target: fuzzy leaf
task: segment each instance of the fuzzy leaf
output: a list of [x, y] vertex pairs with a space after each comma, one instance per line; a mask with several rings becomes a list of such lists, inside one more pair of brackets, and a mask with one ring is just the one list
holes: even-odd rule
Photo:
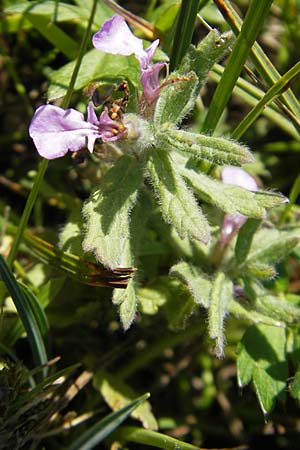
[[237, 361], [238, 375], [238, 382], [241, 387], [249, 383], [252, 378], [260, 405], [264, 414], [269, 413], [274, 406], [277, 398], [283, 398], [285, 394], [286, 384], [286, 380], [288, 376], [288, 367], [286, 359], [285, 349], [286, 337], [284, 328], [264, 325], [256, 325], [248, 328], [238, 346], [238, 357]]
[[190, 72], [183, 77], [176, 77], [176, 74], [168, 78], [167, 82], [171, 82], [162, 89], [156, 105], [154, 116], [154, 125], [158, 127], [163, 124], [174, 125], [178, 125], [194, 106], [198, 92], [198, 78], [194, 72]]
[[186, 262], [181, 262], [171, 267], [169, 274], [170, 276], [178, 279], [186, 285], [191, 293], [196, 303], [203, 306], [208, 309], [210, 300], [210, 293], [212, 284], [207, 277], [203, 271], [198, 267], [193, 265]]
[[255, 278], [263, 280], [268, 280], [273, 279], [276, 275], [276, 271], [274, 267], [269, 265], [258, 262], [252, 262], [251, 264], [247, 264], [244, 268], [243, 266], [243, 272], [245, 272]]
[[279, 297], [273, 294], [270, 294], [264, 287], [257, 283], [253, 282], [249, 282], [245, 284], [245, 291], [247, 295], [252, 301], [257, 311], [274, 319], [283, 323], [283, 322], [291, 324], [300, 321], [300, 308], [294, 305], [289, 302], [283, 297]]
[[[104, 399], [114, 412], [115, 411], [121, 408], [138, 396], [126, 383], [116, 376], [101, 369], [95, 373], [93, 381], [94, 387], [101, 392]], [[142, 422], [143, 426], [148, 429], [154, 430], [158, 429], [156, 420], [151, 411], [151, 405], [147, 400], [137, 408], [131, 415]]]
[[136, 314], [137, 304], [138, 302], [136, 294], [135, 284], [132, 278], [128, 283], [126, 289], [115, 289], [113, 295], [113, 303], [119, 305], [119, 313], [121, 322], [125, 331], [129, 329], [135, 318]]
[[194, 71], [198, 77], [199, 81], [198, 90], [205, 84], [209, 72], [215, 64], [223, 58], [232, 42], [233, 44], [234, 36], [230, 33], [220, 34], [215, 28], [199, 43], [197, 47], [190, 45], [188, 52], [185, 55], [176, 73], [183, 75], [190, 71]]
[[242, 264], [246, 259], [249, 252], [254, 235], [261, 223], [261, 221], [256, 219], [249, 219], [240, 229], [238, 234], [235, 249], [235, 257], [238, 264]]
[[212, 284], [211, 294], [210, 298], [209, 315], [209, 320], [208, 324], [209, 334], [210, 338], [214, 339], [216, 344], [215, 352], [218, 357], [222, 357], [224, 354], [224, 319], [229, 310], [230, 304], [233, 298], [233, 285], [231, 281], [227, 278], [223, 272], [219, 272], [216, 276]]
[[247, 148], [238, 142], [220, 137], [208, 136], [206, 135], [193, 133], [168, 127], [162, 127], [159, 138], [169, 146], [178, 150], [194, 158], [208, 160], [214, 164], [239, 166], [243, 164], [253, 162], [254, 160], [253, 156]]
[[179, 174], [175, 164], [166, 151], [157, 149], [153, 150], [147, 163], [147, 166], [155, 192], [159, 200], [161, 212], [165, 221], [172, 224], [181, 238], [188, 237], [193, 238], [201, 241], [207, 243], [210, 237], [209, 228], [207, 222], [194, 197]]
[[236, 317], [241, 318], [247, 319], [256, 324], [262, 323], [263, 324], [276, 326], [280, 325], [284, 326], [283, 322], [279, 324], [278, 320], [272, 318], [262, 313], [255, 310], [253, 305], [245, 301], [241, 302], [235, 299], [230, 303], [230, 307], [229, 309], [230, 313], [235, 315]]
[[300, 241], [300, 236], [291, 236], [287, 233], [282, 232], [280, 239], [276, 239], [270, 242], [265, 246], [263, 246], [263, 241], [261, 241], [260, 247], [255, 251], [251, 251], [247, 260], [246, 261], [246, 266], [251, 266], [251, 264], [261, 263], [262, 264], [271, 265], [280, 261], [286, 258], [294, 249], [298, 245]]
[[83, 208], [83, 212], [86, 222], [86, 234], [83, 243], [83, 248], [85, 252], [92, 251], [100, 262], [111, 269], [122, 266], [127, 267], [133, 265], [133, 260], [130, 249], [130, 213], [136, 201], [139, 187], [142, 181], [142, 173], [138, 162], [132, 157], [125, 155], [107, 172], [102, 181], [99, 188], [93, 192]]
[[229, 214], [234, 215], [238, 212], [246, 216], [253, 217], [258, 219], [266, 217], [266, 208], [269, 208], [270, 196], [272, 196], [272, 204], [278, 203], [276, 204], [278, 205], [286, 202], [286, 198], [279, 194], [272, 194], [268, 192], [253, 192], [237, 186], [226, 184], [218, 180], [213, 179], [201, 173], [181, 167], [180, 172], [192, 187], [194, 191], [201, 200], [214, 205]]

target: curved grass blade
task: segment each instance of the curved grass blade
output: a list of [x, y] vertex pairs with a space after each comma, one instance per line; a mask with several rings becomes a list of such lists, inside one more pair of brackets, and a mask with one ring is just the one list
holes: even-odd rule
[[181, 6], [177, 23], [173, 45], [172, 51], [170, 59], [170, 70], [173, 71], [178, 65], [185, 54], [191, 42], [198, 10], [199, 4], [199, 0], [182, 0]]
[[[251, 50], [250, 56], [254, 63], [256, 68], [260, 75], [270, 86], [279, 80], [280, 74], [274, 65], [257, 42], [255, 42]], [[237, 36], [240, 32], [242, 24], [242, 20], [239, 16], [237, 12], [228, 0], [214, 0], [215, 3], [225, 19]], [[300, 103], [290, 88], [279, 97], [282, 101], [298, 118], [300, 114]]]
[[[25, 328], [36, 366], [46, 364], [48, 359], [47, 356], [44, 343], [37, 320], [29, 303], [27, 296], [21, 290], [11, 271], [8, 267], [3, 257], [0, 254], [0, 271], [1, 277], [5, 284], [11, 296]], [[43, 375], [46, 376], [47, 371], [45, 367], [43, 371]]]
[[262, 112], [266, 106], [279, 96], [283, 91], [285, 91], [292, 81], [299, 75], [300, 69], [300, 62], [298, 62], [287, 72], [269, 89], [261, 100], [257, 104], [244, 118], [235, 129], [232, 133], [231, 137], [234, 139], [239, 139], [247, 130], [253, 123], [256, 119]]
[[169, 450], [179, 449], [182, 450], [200, 450], [199, 447], [186, 443], [167, 435], [153, 431], [141, 428], [127, 426], [129, 427], [120, 427], [114, 434], [115, 439], [118, 441], [124, 441], [133, 442], [162, 449]]
[[68, 450], [91, 450], [102, 441], [118, 427], [139, 405], [150, 397], [150, 393], [147, 393], [142, 396], [134, 400], [119, 410], [108, 415], [103, 419], [98, 422], [89, 429], [84, 433], [70, 446]]
[[[280, 128], [290, 135], [294, 139], [298, 141], [300, 140], [300, 136], [292, 122], [290, 118], [285, 116], [283, 112], [275, 102], [274, 102], [267, 105], [262, 112], [262, 114], [278, 127]], [[266, 93], [261, 89], [252, 84], [241, 77], [239, 77], [233, 90], [233, 92], [241, 98], [245, 102], [249, 105], [253, 107], [257, 106], [257, 102], [261, 100]], [[219, 64], [215, 64], [210, 74], [211, 79], [218, 83], [224, 71], [224, 67]]]
[[269, 11], [269, 9], [272, 3], [272, 0], [259, 0], [261, 1], [252, 0], [249, 5], [243, 25], [240, 33], [233, 48], [232, 52], [227, 62], [225, 70], [212, 99], [204, 124], [203, 129], [204, 132], [210, 131], [210, 132], [214, 131], [225, 108], [231, 95], [236, 82], [241, 72], [248, 55], [254, 42]]

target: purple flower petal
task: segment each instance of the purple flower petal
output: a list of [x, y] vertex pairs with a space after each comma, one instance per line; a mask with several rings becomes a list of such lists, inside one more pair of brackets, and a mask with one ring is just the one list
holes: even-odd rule
[[160, 84], [159, 77], [159, 73], [166, 63], [158, 62], [153, 65], [141, 70], [140, 80], [143, 88], [143, 92], [145, 97], [148, 104], [150, 104], [158, 97], [159, 93]]
[[159, 44], [159, 39], [154, 40], [151, 45], [144, 51], [145, 55], [141, 56], [143, 57], [138, 58], [140, 63], [141, 69], [147, 68], [152, 62], [152, 60], [154, 56], [154, 54]]
[[242, 169], [237, 167], [227, 166], [229, 167], [225, 167], [222, 171], [222, 176], [221, 174], [222, 179], [225, 184], [230, 184], [239, 186], [249, 190], [256, 191], [258, 187], [257, 186], [255, 179], [245, 171]]
[[65, 110], [53, 105], [43, 105], [36, 110], [31, 122], [29, 129], [29, 133], [40, 155], [48, 159], [52, 159], [64, 156], [69, 150], [73, 152], [78, 150], [85, 146], [86, 141], [86, 137], [93, 136], [94, 140], [99, 137], [99, 131], [97, 126], [84, 120], [83, 114], [73, 109], [69, 109]]
[[106, 21], [98, 32], [94, 34], [93, 39], [92, 39], [94, 47], [103, 52], [127, 56], [134, 54], [139, 59], [145, 56], [146, 53], [143, 48], [142, 40], [134, 36], [123, 18], [118, 15], [114, 15], [112, 18]]
[[101, 131], [101, 139], [105, 142], [114, 141], [119, 139], [126, 135], [127, 131], [123, 124], [115, 120], [112, 120], [107, 111], [107, 109], [105, 109], [101, 114], [99, 121], [99, 127]]

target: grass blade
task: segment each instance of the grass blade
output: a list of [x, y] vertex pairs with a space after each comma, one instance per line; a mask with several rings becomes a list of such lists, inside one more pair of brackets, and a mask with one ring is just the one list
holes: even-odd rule
[[170, 61], [170, 70], [173, 71], [177, 67], [188, 48], [191, 42], [198, 10], [199, 4], [199, 0], [182, 0], [181, 6], [178, 18]]
[[[5, 284], [11, 296], [22, 321], [24, 328], [25, 328], [36, 366], [46, 364], [48, 359], [38, 322], [34, 314], [27, 297], [25, 294], [20, 288], [12, 273], [6, 263], [3, 257], [0, 254], [0, 271], [1, 277]], [[46, 367], [43, 372], [44, 376], [46, 375]]]
[[204, 124], [203, 130], [206, 132], [214, 130], [227, 104], [233, 89], [253, 44], [269, 11], [269, 9], [272, 3], [272, 0], [252, 0], [249, 6], [243, 25], [232, 52], [227, 62], [225, 70], [212, 99]]
[[234, 139], [240, 139], [240, 138], [262, 112], [266, 106], [279, 96], [287, 87], [295, 77], [299, 75], [300, 69], [300, 62], [298, 62], [287, 72], [272, 86], [264, 96], [257, 104], [244, 118], [235, 129], [232, 133], [231, 137]]
[[[278, 81], [280, 77], [280, 74], [271, 61], [257, 42], [255, 42], [251, 50], [250, 56], [259, 74], [265, 81], [270, 86]], [[228, 0], [214, 0], [216, 5], [231, 28], [237, 36], [240, 32], [242, 24], [242, 20], [236, 11], [232, 6]], [[284, 104], [297, 116], [300, 117], [300, 104], [290, 88], [279, 97]]]
[[84, 433], [70, 446], [68, 450], [91, 450], [102, 441], [118, 427], [142, 402], [149, 398], [150, 394], [147, 393], [131, 402], [124, 407], [119, 410], [108, 415], [103, 419], [98, 422], [89, 429]]
[[162, 449], [169, 450], [179, 449], [182, 450], [200, 450], [199, 447], [186, 443], [167, 435], [149, 430], [141, 428], [127, 426], [129, 427], [121, 427], [115, 432], [114, 436], [117, 441], [123, 441], [133, 442]]

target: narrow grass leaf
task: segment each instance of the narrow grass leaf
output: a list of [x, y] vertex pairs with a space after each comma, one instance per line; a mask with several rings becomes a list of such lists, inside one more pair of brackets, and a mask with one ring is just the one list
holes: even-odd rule
[[136, 427], [130, 427], [125, 426], [120, 428], [114, 433], [113, 437], [114, 441], [118, 441], [133, 442], [139, 444], [142, 446], [149, 446], [162, 449], [169, 450], [200, 450], [199, 447], [189, 444], [168, 435], [149, 430], [144, 429]]
[[[27, 334], [29, 342], [36, 365], [41, 365], [46, 364], [48, 359], [47, 356], [44, 343], [42, 337], [41, 331], [38, 325], [38, 322], [30, 306], [27, 298], [21, 290], [12, 273], [8, 267], [3, 257], [0, 254], [0, 271], [1, 277], [5, 284], [13, 300], [21, 319]], [[46, 370], [44, 370], [44, 375], [46, 374]]]
[[[251, 49], [250, 55], [260, 76], [271, 86], [278, 81], [281, 75], [263, 50], [257, 42], [255, 42]], [[237, 35], [240, 33], [242, 24], [243, 23], [236, 10], [228, 0], [215, 0], [215, 3], [221, 12], [233, 31]], [[289, 89], [281, 94], [280, 98], [283, 102], [296, 116], [300, 117], [300, 104], [291, 89]]]
[[144, 394], [144, 395], [134, 400], [119, 410], [110, 414], [103, 419], [98, 422], [89, 429], [78, 438], [67, 450], [90, 450], [92, 449], [101, 442], [117, 428], [123, 421], [127, 419], [134, 410], [143, 402], [149, 398], [150, 394]]
[[203, 131], [214, 131], [225, 108], [231, 95], [232, 91], [239, 76], [242, 70], [243, 66], [267, 15], [268, 15], [272, 0], [251, 0], [246, 15], [241, 31], [237, 39], [230, 56], [228, 59], [225, 70], [215, 92], [209, 107], [203, 128]]
[[200, 0], [182, 0], [178, 18], [176, 28], [172, 50], [170, 60], [170, 68], [172, 72], [179, 64], [186, 52], [192, 40], [193, 33], [197, 16], [199, 5]]
[[[95, 373], [93, 380], [93, 385], [101, 394], [106, 402], [114, 412], [125, 406], [133, 400], [137, 396], [136, 392], [116, 374], [109, 373], [102, 368]], [[158, 427], [156, 420], [151, 410], [151, 404], [146, 400], [143, 404], [139, 405], [131, 415], [134, 418], [139, 420], [146, 429], [156, 430]]]

